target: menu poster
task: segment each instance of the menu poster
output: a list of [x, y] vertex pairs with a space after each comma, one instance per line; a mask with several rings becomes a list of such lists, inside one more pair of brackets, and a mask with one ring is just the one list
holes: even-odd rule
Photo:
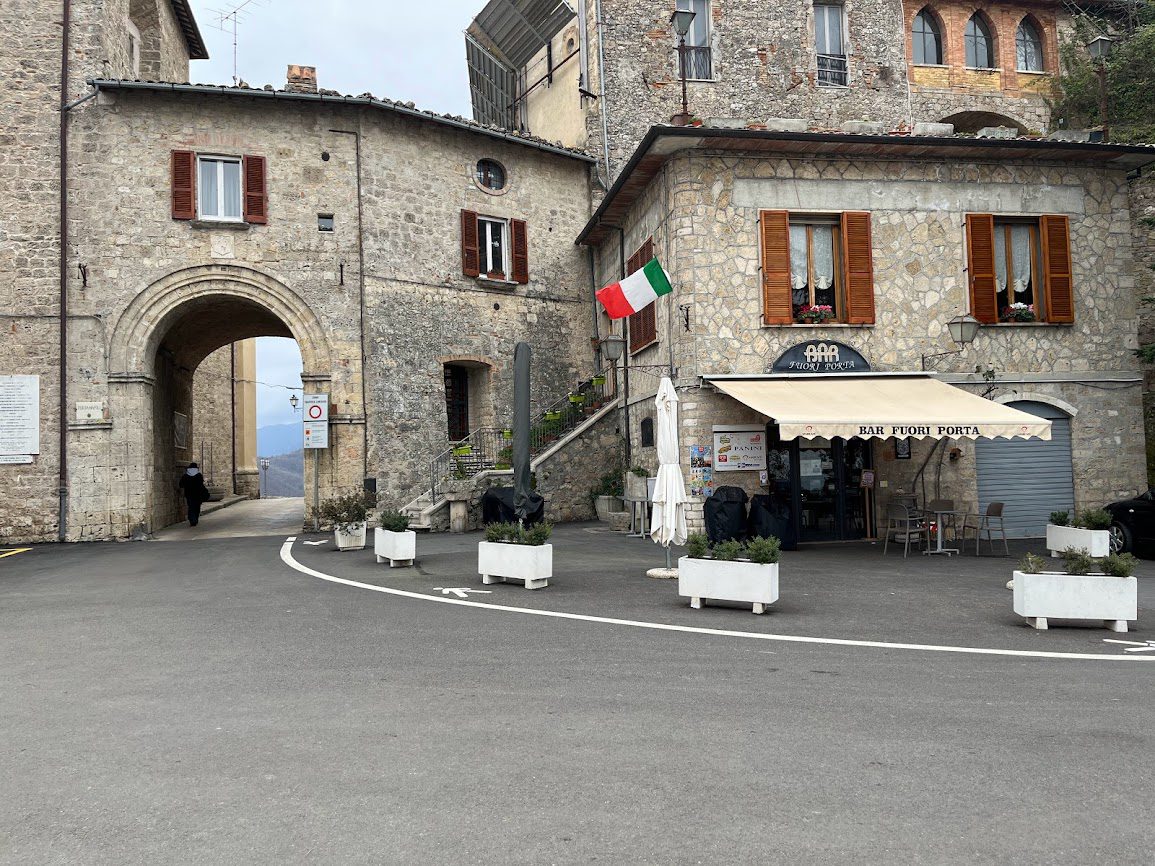
[[717, 472], [740, 471], [758, 471], [766, 468], [766, 442], [765, 427], [747, 427], [723, 428], [714, 427], [714, 468]]
[[689, 449], [690, 459], [689, 486], [689, 495], [708, 497], [713, 494], [713, 445], [690, 445]]
[[35, 455], [40, 454], [39, 375], [0, 375], [0, 455]]

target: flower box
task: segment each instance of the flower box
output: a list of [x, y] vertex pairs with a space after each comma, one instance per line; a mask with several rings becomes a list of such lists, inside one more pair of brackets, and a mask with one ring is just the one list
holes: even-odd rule
[[595, 500], [595, 508], [598, 519], [602, 522], [610, 522], [610, 513], [615, 513], [624, 512], [624, 505], [620, 497], [608, 495], [597, 496]]
[[410, 530], [398, 531], [392, 531], [376, 527], [374, 534], [374, 551], [377, 563], [388, 562], [390, 567], [412, 566], [415, 559], [416, 533]]
[[560, 421], [562, 417], [562, 413], [558, 410], [549, 410], [551, 411], [546, 411], [544, 416], [546, 421]]
[[1128, 620], [1137, 620], [1137, 581], [1135, 577], [1117, 577], [1099, 574], [1079, 575], [1049, 572], [1029, 573], [1016, 570], [1013, 574], [1013, 608], [1015, 613], [1025, 618], [1028, 624], [1039, 630], [1048, 629], [1048, 619], [1081, 620], [1100, 620], [1113, 631], [1126, 633]]
[[778, 563], [763, 564], [741, 561], [724, 561], [694, 558], [684, 556], [678, 559], [678, 595], [691, 598], [690, 606], [699, 610], [707, 599], [751, 603], [754, 614], [764, 613], [764, 606], [776, 602], [779, 597], [779, 578]]
[[1046, 528], [1046, 545], [1052, 557], [1059, 557], [1062, 551], [1070, 547], [1087, 551], [1090, 556], [1097, 558], [1107, 556], [1110, 552], [1110, 530], [1094, 530], [1049, 524]]
[[465, 445], [454, 447], [452, 452], [454, 456], [468, 456], [472, 455], [473, 451], [472, 445]]
[[357, 524], [349, 524], [347, 530], [337, 527], [333, 531], [337, 551], [356, 550], [364, 549], [366, 545], [367, 523], [362, 522]]
[[581, 394], [573, 394], [568, 396], [569, 402], [574, 405], [580, 405], [584, 403], [585, 397]]
[[487, 585], [512, 580], [522, 581], [525, 589], [538, 589], [548, 586], [548, 579], [552, 576], [553, 552], [552, 544], [530, 545], [501, 542], [484, 542], [478, 542], [478, 570], [482, 577], [482, 582]]
[[591, 381], [593, 386], [604, 386], [607, 380], [605, 375], [598, 374], [594, 376]]

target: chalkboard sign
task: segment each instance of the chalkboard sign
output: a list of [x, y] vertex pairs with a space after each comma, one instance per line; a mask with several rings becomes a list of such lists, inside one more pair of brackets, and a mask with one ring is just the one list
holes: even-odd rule
[[792, 347], [782, 354], [773, 364], [772, 373], [852, 373], [869, 372], [871, 367], [864, 357], [854, 349], [840, 342], [821, 340], [811, 340]]

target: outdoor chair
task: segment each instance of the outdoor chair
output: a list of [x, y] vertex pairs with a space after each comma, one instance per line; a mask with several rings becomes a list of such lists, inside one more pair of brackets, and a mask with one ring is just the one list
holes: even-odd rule
[[991, 502], [984, 513], [967, 514], [962, 527], [964, 547], [970, 531], [974, 530], [975, 556], [979, 555], [980, 540], [982, 533], [986, 533], [991, 555], [994, 554], [993, 530], [997, 530], [1001, 535], [1004, 545], [1004, 555], [1009, 556], [1009, 547], [1006, 534], [1003, 515], [1004, 503], [1000, 502]]
[[908, 556], [910, 546], [912, 539], [917, 544], [922, 545], [924, 549], [929, 546], [929, 525], [925, 523], [920, 514], [903, 504], [893, 502], [888, 505], [887, 512], [887, 524], [884, 542], [884, 556], [887, 552], [889, 542], [892, 538], [897, 542], [901, 541], [904, 545], [904, 559]]

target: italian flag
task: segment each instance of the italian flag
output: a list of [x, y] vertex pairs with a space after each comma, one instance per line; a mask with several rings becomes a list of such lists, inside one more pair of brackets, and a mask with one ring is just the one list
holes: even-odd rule
[[668, 276], [655, 257], [641, 268], [619, 282], [607, 286], [596, 292], [596, 297], [603, 305], [610, 318], [616, 320], [633, 314], [653, 303], [657, 298], [670, 293], [672, 289]]

